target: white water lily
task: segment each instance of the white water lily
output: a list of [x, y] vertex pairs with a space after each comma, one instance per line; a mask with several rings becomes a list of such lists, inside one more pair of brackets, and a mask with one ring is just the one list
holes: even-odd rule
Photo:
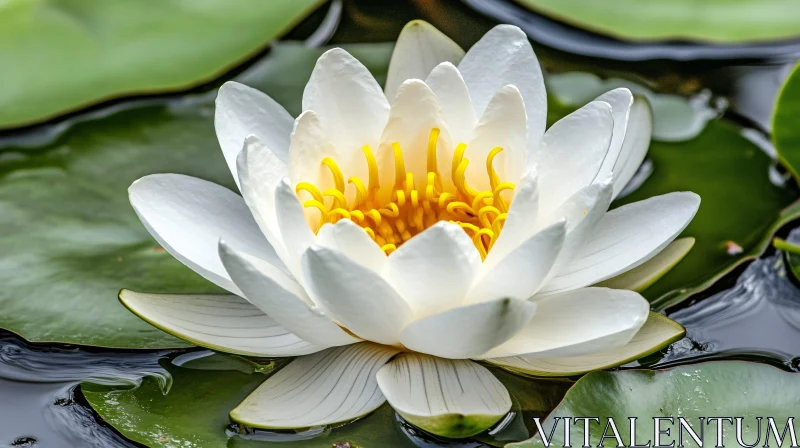
[[219, 90], [215, 124], [222, 150], [242, 195], [203, 180], [175, 174], [148, 175], [130, 186], [130, 200], [145, 226], [167, 251], [204, 277], [234, 294], [229, 296], [156, 295], [122, 291], [121, 300], [133, 312], [162, 329], [198, 345], [232, 353], [256, 356], [300, 356], [267, 380], [230, 414], [235, 421], [262, 428], [300, 428], [356, 420], [387, 401], [408, 421], [434, 433], [452, 437], [471, 436], [495, 424], [512, 408], [508, 390], [478, 360], [528, 374], [568, 375], [616, 365], [659, 349], [682, 335], [682, 327], [661, 316], [649, 315], [649, 303], [636, 292], [591, 286], [648, 262], [682, 232], [699, 208], [699, 196], [683, 191], [607, 210], [645, 157], [652, 125], [648, 104], [636, 101], [626, 88], [610, 91], [545, 130], [547, 104], [541, 69], [525, 34], [514, 26], [492, 28], [468, 53], [425, 22], [413, 22], [404, 29], [395, 48], [384, 93], [367, 69], [343, 49], [332, 49], [319, 58], [304, 93], [302, 114], [295, 119], [267, 95], [231, 81]]

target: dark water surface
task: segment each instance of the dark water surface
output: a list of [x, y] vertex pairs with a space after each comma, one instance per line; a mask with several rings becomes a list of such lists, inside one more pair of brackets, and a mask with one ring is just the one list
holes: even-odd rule
[[[706, 88], [729, 103], [726, 116], [751, 129], [749, 133], [769, 154], [772, 150], [765, 133], [769, 131], [769, 119], [776, 92], [788, 72], [788, 64], [800, 55], [800, 42], [731, 47], [695, 46], [675, 43], [640, 45], [626, 44], [562, 25], [528, 12], [510, 0], [428, 0], [367, 1], [345, 0], [317, 13], [297, 27], [287, 38], [306, 40], [310, 44], [393, 41], [405, 23], [418, 17], [429, 21], [467, 48], [500, 19], [519, 25], [538, 41], [534, 43], [545, 67], [551, 71], [581, 70], [644, 80], [661, 91], [691, 95]], [[0, 332], [0, 447], [136, 447], [100, 421], [82, 398], [78, 384], [85, 379], [104, 384], [138, 384], [143, 376], [156, 377], [166, 391], [173, 380], [159, 362], [172, 352], [127, 352], [29, 344], [10, 334]], [[796, 370], [800, 356], [800, 292], [784, 264], [783, 254], [772, 252], [721, 280], [712, 290], [667, 313], [687, 328], [688, 336], [662, 354], [642, 361], [644, 365], [667, 366], [715, 358], [753, 359]], [[41, 126], [0, 134], [0, 144], [10, 139], [36, 145], [62, 132], [76, 118], [75, 114]], [[399, 425], [411, 445], [422, 447], [442, 446], [399, 421]], [[135, 98], [93, 108], [91, 114], [100, 114], [142, 99]], [[455, 447], [483, 446], [477, 441], [447, 445]], [[779, 171], [771, 175], [776, 183], [786, 182]]]

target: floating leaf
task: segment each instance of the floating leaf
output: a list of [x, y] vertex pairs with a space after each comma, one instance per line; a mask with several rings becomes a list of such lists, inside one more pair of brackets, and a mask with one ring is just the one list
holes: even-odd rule
[[[208, 94], [154, 104], [131, 104], [123, 110], [111, 110], [97, 118], [86, 116], [66, 123], [65, 130], [40, 147], [39, 134], [3, 145], [0, 166], [0, 276], [0, 327], [14, 332], [33, 342], [57, 342], [118, 348], [148, 348], [179, 347], [187, 345], [149, 325], [122, 307], [115, 298], [121, 288], [157, 293], [216, 293], [223, 292], [178, 262], [155, 243], [137, 218], [128, 201], [127, 188], [137, 177], [160, 172], [184, 173], [235, 188], [213, 130], [213, 91]], [[274, 96], [294, 114], [299, 113], [302, 90], [322, 49], [309, 49], [300, 44], [278, 44], [264, 60], [242, 75], [239, 79]], [[378, 44], [347, 47], [383, 79], [392, 47]]]
[[785, 82], [777, 98], [773, 115], [772, 127], [773, 131], [772, 138], [779, 157], [785, 166], [789, 169], [796, 179], [800, 179], [800, 126], [798, 126], [798, 117], [800, 117], [800, 64], [794, 68]]
[[[676, 417], [683, 417], [698, 434], [704, 428], [705, 446], [737, 446], [734, 422], [712, 422], [707, 419], [721, 415], [743, 417], [742, 440], [748, 444], [758, 444], [757, 439], [763, 442], [768, 426], [767, 417], [773, 417], [779, 433], [784, 430], [788, 417], [794, 416], [800, 396], [800, 376], [767, 365], [744, 362], [727, 361], [683, 366], [661, 371], [637, 370], [610, 372], [594, 372], [583, 377], [569, 390], [564, 399], [542, 423], [543, 433], [554, 448], [564, 446], [564, 417], [600, 417], [598, 422], [589, 422], [589, 446], [597, 446], [611, 417], [625, 446], [632, 445], [629, 418], [637, 418], [635, 443], [646, 444], [649, 439], [654, 443], [654, 417], [674, 418], [672, 423], [663, 420], [660, 424], [662, 429], [671, 428], [670, 435], [660, 435], [660, 446], [669, 446], [671, 442], [678, 445], [679, 423]], [[573, 445], [584, 442], [584, 425], [580, 422], [571, 425], [570, 438]], [[532, 439], [509, 447], [545, 447], [540, 434]], [[723, 441], [716, 440], [716, 424], [724, 425]], [[617, 445], [609, 428], [606, 446]], [[684, 429], [682, 440], [692, 442], [690, 435]], [[757, 423], [756, 417], [763, 417], [761, 424]], [[775, 443], [774, 435], [770, 433], [771, 441]], [[783, 446], [789, 446], [789, 440], [785, 440]]]
[[553, 18], [581, 28], [622, 39], [640, 41], [671, 40], [684, 40], [723, 43], [739, 43], [780, 40], [800, 37], [800, 4], [791, 0], [710, 0], [699, 2], [691, 0], [673, 0], [655, 3], [650, 0], [619, 0], [612, 2], [600, 2], [593, 0], [517, 0], [533, 10]]
[[705, 128], [707, 122], [720, 114], [708, 104], [709, 98], [704, 93], [689, 99], [675, 94], [656, 93], [644, 86], [628, 80], [619, 78], [602, 79], [592, 73], [576, 72], [549, 74], [546, 79], [549, 93], [566, 105], [581, 106], [608, 91], [620, 87], [629, 88], [632, 92], [646, 97], [652, 106], [654, 119], [652, 139], [662, 141], [682, 141], [694, 138]]
[[0, 3], [0, 66], [5, 67], [0, 73], [0, 129], [38, 122], [56, 115], [108, 99], [132, 94], [164, 92], [189, 88], [210, 81], [251, 57], [321, 4], [321, 0], [241, 0], [233, 2], [224, 0], [205, 0], [195, 1], [165, 0], [142, 2], [137, 0], [35, 1], [12, 0]]

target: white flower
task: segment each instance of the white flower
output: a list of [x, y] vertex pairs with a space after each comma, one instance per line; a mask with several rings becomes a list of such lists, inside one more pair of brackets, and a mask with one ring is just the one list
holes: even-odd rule
[[219, 89], [215, 125], [222, 150], [243, 197], [210, 182], [175, 174], [148, 175], [130, 186], [130, 199], [144, 225], [169, 252], [193, 270], [237, 296], [164, 296], [124, 292], [121, 301], [144, 319], [193, 343], [229, 352], [257, 356], [303, 356], [273, 376], [231, 413], [235, 420], [261, 428], [311, 427], [359, 418], [387, 400], [406, 419], [430, 431], [453, 437], [474, 435], [496, 423], [512, 407], [508, 392], [487, 368], [470, 360], [485, 360], [513, 370], [553, 374], [574, 373], [614, 365], [659, 348], [682, 333], [680, 327], [659, 316], [648, 319], [649, 303], [634, 291], [589, 287], [640, 265], [658, 253], [684, 229], [698, 209], [699, 197], [692, 193], [671, 193], [608, 211], [609, 205], [643, 161], [651, 133], [650, 110], [626, 89], [612, 90], [545, 130], [547, 104], [541, 69], [525, 35], [515, 26], [497, 26], [467, 53], [425, 22], [413, 22], [404, 29], [393, 54], [385, 94], [365, 67], [343, 49], [332, 49], [319, 58], [303, 95], [303, 113], [294, 120], [280, 105], [262, 93], [232, 81]]

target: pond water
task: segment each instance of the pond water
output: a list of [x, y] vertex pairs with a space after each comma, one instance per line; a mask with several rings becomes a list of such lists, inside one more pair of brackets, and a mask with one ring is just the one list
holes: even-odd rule
[[[466, 48], [500, 20], [521, 26], [535, 39], [534, 46], [547, 71], [583, 71], [638, 80], [658, 92], [692, 96], [704, 91], [725, 101], [724, 117], [745, 129], [747, 136], [774, 157], [767, 134], [770, 130], [770, 115], [777, 90], [800, 51], [800, 42], [728, 47], [674, 44], [630, 45], [562, 25], [526, 10], [511, 0], [403, 0], [380, 2], [344, 0], [313, 14], [285, 38], [289, 40], [304, 40], [311, 45], [393, 41], [405, 23], [417, 17], [429, 21]], [[174, 381], [164, 363], [175, 363], [177, 351], [115, 351], [28, 343], [9, 333], [1, 333], [0, 346], [0, 447], [128, 447], [140, 445], [127, 441], [90, 409], [78, 385], [83, 381], [109, 385], [138, 385], [144, 377], [153, 378], [167, 391]], [[785, 265], [784, 255], [771, 249], [766, 254], [717, 281], [712, 288], [667, 311], [667, 315], [687, 327], [687, 337], [658, 354], [639, 361], [648, 367], [665, 367], [711, 359], [748, 359], [773, 364], [789, 371], [800, 368], [800, 290]], [[117, 101], [20, 131], [0, 133], [0, 146], [23, 145], [34, 147], [55, 138], [75, 124], [147, 101], [161, 101], [160, 96]], [[504, 439], [492, 433], [473, 441], [453, 443], [434, 440], [395, 418], [395, 436], [407, 438], [408, 446], [429, 447], [441, 446], [472, 447], [498, 443]], [[762, 175], [790, 190], [796, 188], [780, 170], [765, 171]], [[523, 438], [530, 431], [522, 424]], [[779, 232], [786, 236], [789, 227]]]

